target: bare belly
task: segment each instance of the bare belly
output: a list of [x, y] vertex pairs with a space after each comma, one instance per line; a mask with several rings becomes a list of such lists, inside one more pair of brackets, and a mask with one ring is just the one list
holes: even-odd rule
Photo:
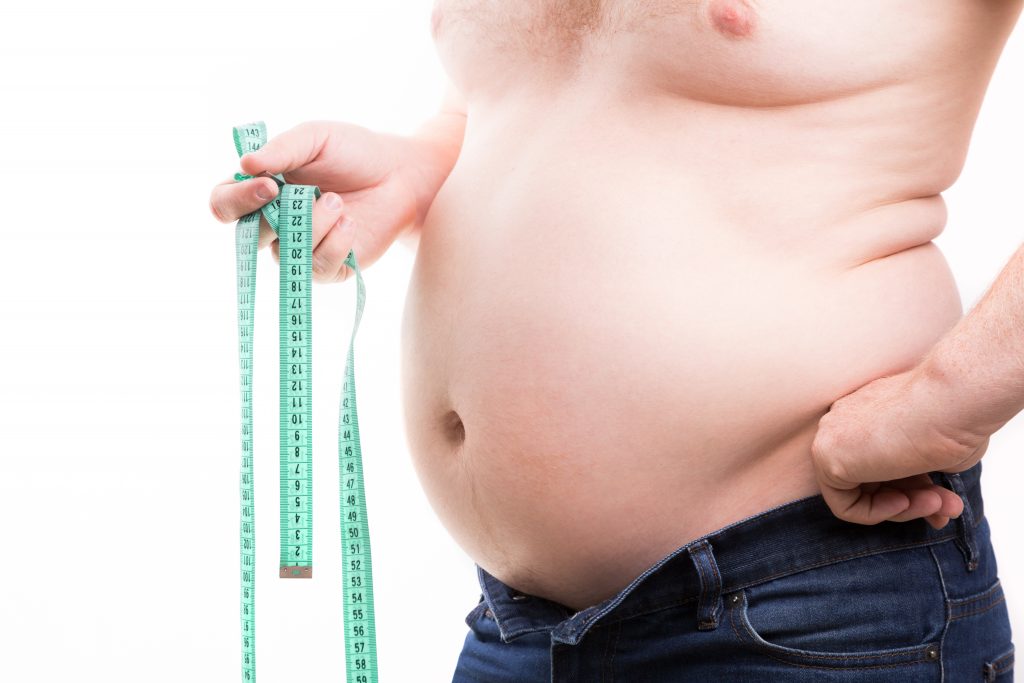
[[[951, 163], [925, 164], [914, 141], [894, 151], [890, 142], [901, 138], [887, 123], [865, 130], [854, 114], [891, 108], [913, 126], [892, 96], [778, 112], [722, 107], [649, 91], [615, 98], [581, 80], [573, 89], [522, 88], [498, 100], [482, 98], [472, 107], [460, 158], [432, 206], [422, 230], [403, 320], [402, 369], [407, 436], [417, 473], [438, 516], [469, 557], [514, 588], [579, 609], [611, 596], [655, 561], [694, 538], [784, 502], [817, 493], [809, 456], [817, 422], [833, 401], [875, 378], [909, 369], [962, 314], [959, 296], [945, 259], [931, 240], [942, 231], [946, 215], [939, 191], [949, 185]], [[920, 174], [900, 167], [921, 162]]]
[[[787, 216], [754, 215], [744, 224], [710, 209], [707, 197], [685, 187], [692, 170], [671, 171], [640, 163], [646, 152], [591, 146], [535, 128], [530, 142], [507, 143], [469, 130], [459, 163], [440, 192], [424, 227], [409, 290], [403, 333], [403, 374], [410, 447], [423, 485], [442, 521], [473, 560], [512, 586], [578, 608], [608, 597], [673, 548], [737, 519], [817, 491], [808, 454], [818, 420], [834, 400], [872, 379], [911, 367], [961, 314], [959, 297], [946, 262], [930, 239], [941, 230], [943, 214], [936, 198], [897, 203], [839, 225], [781, 226]], [[901, 248], [857, 265], [848, 258], [856, 244]]]

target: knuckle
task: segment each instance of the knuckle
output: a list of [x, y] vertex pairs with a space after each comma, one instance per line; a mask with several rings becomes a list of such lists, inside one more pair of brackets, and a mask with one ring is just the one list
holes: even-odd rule
[[825, 462], [834, 451], [836, 446], [836, 438], [833, 430], [826, 425], [819, 426], [811, 445], [811, 454], [813, 459], [817, 462]]
[[819, 464], [827, 480], [834, 483], [850, 483], [850, 478], [848, 470], [843, 460], [835, 457], [825, 457]]
[[827, 482], [834, 484], [849, 483], [849, 473], [841, 454], [837, 452], [829, 436], [825, 436], [820, 440], [816, 439], [812, 445], [811, 450], [812, 459], [816, 468], [824, 477]]

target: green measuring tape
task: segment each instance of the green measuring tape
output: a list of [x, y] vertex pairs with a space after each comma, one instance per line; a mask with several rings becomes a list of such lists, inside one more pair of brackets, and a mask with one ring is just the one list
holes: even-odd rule
[[[260, 217], [261, 213], [278, 235], [280, 251], [280, 578], [312, 578], [312, 436], [311, 405], [312, 359], [311, 355], [312, 219], [313, 204], [321, 194], [317, 186], [288, 184], [279, 173], [272, 177], [279, 186], [279, 196], [260, 209], [241, 218], [236, 225], [236, 247], [241, 405], [241, 521], [240, 530], [242, 662], [242, 681], [248, 683], [256, 681], [255, 632], [255, 545], [253, 467], [252, 384], [255, 284]], [[354, 370], [354, 341], [365, 303], [365, 287], [353, 250], [344, 261], [357, 276], [357, 308], [347, 358], [339, 416], [339, 472], [343, 597], [347, 683], [377, 683], [377, 669], [371, 553], [357, 415]], [[263, 121], [233, 127], [234, 145], [239, 156], [259, 149], [268, 139]], [[236, 182], [252, 178], [236, 172]]]

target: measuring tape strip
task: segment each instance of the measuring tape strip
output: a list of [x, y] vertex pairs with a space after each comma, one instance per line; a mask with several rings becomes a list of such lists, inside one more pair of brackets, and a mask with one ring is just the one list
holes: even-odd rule
[[312, 186], [284, 184], [279, 191], [278, 235], [280, 258], [280, 294], [279, 298], [280, 356], [280, 564], [280, 578], [312, 578], [312, 551], [313, 529], [312, 491], [311, 350], [312, 323], [311, 296], [312, 208], [320, 190]]
[[[253, 471], [252, 382], [255, 285], [260, 216], [261, 212], [278, 235], [280, 256], [280, 528], [281, 536], [279, 574], [282, 578], [312, 578], [312, 507], [311, 338], [312, 209], [321, 192], [316, 186], [288, 184], [280, 174], [271, 176], [279, 186], [279, 196], [258, 210], [241, 218], [236, 225], [236, 257], [241, 403], [241, 431], [242, 451], [240, 475], [241, 522], [240, 527], [241, 585], [242, 681], [255, 682], [255, 529]], [[339, 416], [338, 435], [343, 597], [347, 683], [377, 683], [377, 665], [371, 552], [359, 434], [354, 373], [354, 342], [365, 303], [365, 286], [352, 249], [344, 261], [357, 277], [357, 308], [347, 356]], [[233, 128], [234, 143], [239, 156], [258, 149], [268, 140], [264, 122], [254, 122]], [[252, 177], [236, 173], [237, 182]]]

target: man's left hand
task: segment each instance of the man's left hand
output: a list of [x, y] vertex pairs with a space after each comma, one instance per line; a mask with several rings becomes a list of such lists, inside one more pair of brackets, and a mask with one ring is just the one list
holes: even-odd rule
[[950, 404], [956, 401], [935, 386], [919, 366], [909, 371], [878, 379], [835, 401], [820, 421], [812, 449], [812, 459], [824, 499], [836, 516], [847, 521], [864, 524], [925, 518], [934, 528], [941, 528], [963, 511], [963, 501], [953, 492], [932, 482], [927, 472], [962, 472], [980, 461], [988, 445], [988, 436], [951, 427]]

